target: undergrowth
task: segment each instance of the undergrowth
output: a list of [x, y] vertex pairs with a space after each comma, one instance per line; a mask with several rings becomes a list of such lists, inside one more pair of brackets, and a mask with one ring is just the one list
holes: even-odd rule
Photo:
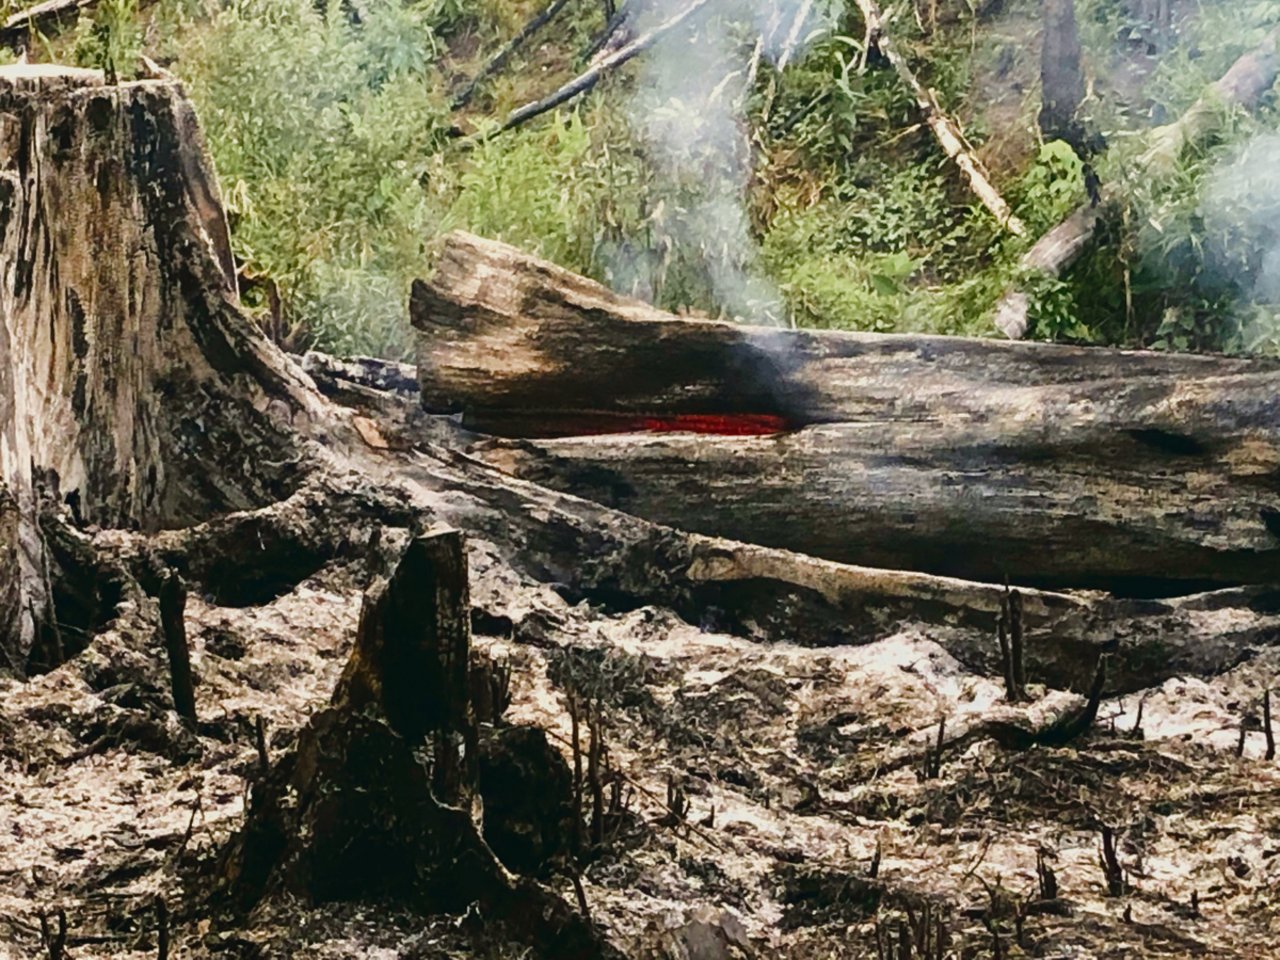
[[[409, 354], [404, 303], [411, 280], [427, 273], [440, 236], [461, 228], [513, 243], [673, 311], [838, 329], [991, 334], [991, 309], [1012, 282], [1022, 281], [1032, 295], [1033, 334], [1039, 337], [1184, 349], [1275, 351], [1280, 341], [1271, 318], [1280, 299], [1280, 255], [1270, 174], [1261, 158], [1275, 115], [1270, 105], [1254, 117], [1225, 117], [1217, 137], [1162, 178], [1129, 178], [1146, 129], [1180, 115], [1230, 63], [1280, 21], [1280, 3], [1254, 1], [1238, 10], [1173, 3], [1166, 23], [1137, 20], [1123, 0], [1079, 0], [1078, 18], [1091, 78], [1083, 119], [1108, 149], [1096, 158], [1079, 158], [1067, 144], [1034, 140], [1036, 97], [1024, 97], [1013, 117], [984, 108], [992, 76], [1015, 94], [1037, 80], [1033, 35], [1002, 34], [1039, 9], [1023, 0], [994, 15], [962, 0], [893, 8], [893, 34], [947, 111], [961, 119], [980, 154], [991, 135], [999, 186], [1035, 237], [1086, 200], [1086, 160], [1122, 189], [1092, 254], [1060, 281], [1031, 280], [1016, 265], [1028, 242], [1011, 237], [975, 202], [958, 170], [942, 156], [903, 83], [865, 42], [857, 9], [818, 5], [833, 14], [781, 76], [765, 61], [751, 89], [742, 89], [727, 60], [685, 64], [742, 99], [737, 126], [704, 140], [697, 105], [669, 92], [644, 100], [645, 58], [575, 103], [511, 133], [477, 139], [512, 107], [542, 95], [578, 71], [604, 17], [603, 4], [580, 0], [481, 89], [465, 115], [450, 114], [451, 95], [539, 8], [535, 0], [223, 0], [176, 0], [134, 12], [134, 0], [109, 0], [83, 19], [69, 51], [78, 61], [122, 73], [143, 48], [183, 79], [200, 112], [220, 176], [249, 306], [264, 312], [276, 303], [293, 348], [313, 345], [339, 353]], [[724, 34], [749, 51], [754, 33], [744, 26]]]

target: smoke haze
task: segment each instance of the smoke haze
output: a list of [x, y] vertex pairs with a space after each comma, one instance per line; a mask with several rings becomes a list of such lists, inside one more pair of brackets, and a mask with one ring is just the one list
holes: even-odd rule
[[[718, 307], [730, 317], [769, 323], [785, 323], [785, 310], [780, 290], [754, 270], [759, 254], [747, 211], [747, 195], [752, 175], [753, 153], [744, 111], [756, 67], [761, 63], [797, 62], [811, 42], [839, 18], [840, 3], [808, 0], [721, 0], [691, 26], [666, 37], [642, 59], [635, 93], [628, 105], [628, 118], [662, 181], [676, 188], [681, 199], [677, 210], [666, 207], [654, 214], [657, 229], [685, 253], [696, 252], [706, 270]], [[676, 13], [687, 0], [656, 0], [636, 24], [640, 32]]]

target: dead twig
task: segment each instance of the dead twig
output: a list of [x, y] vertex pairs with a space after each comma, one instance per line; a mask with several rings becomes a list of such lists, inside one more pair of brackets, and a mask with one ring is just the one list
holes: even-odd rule
[[940, 718], [937, 735], [934, 747], [926, 749], [924, 768], [924, 780], [935, 779], [940, 776], [945, 742], [945, 718]]
[[583, 758], [580, 734], [580, 702], [576, 694], [570, 693], [567, 699], [571, 726], [571, 745], [573, 769], [573, 806], [571, 842], [575, 857], [582, 853], [582, 817], [584, 785], [583, 780]]
[[266, 719], [259, 714], [255, 720], [255, 742], [260, 776], [266, 776], [270, 769], [270, 759], [268, 749]]
[[693, 0], [688, 6], [614, 53], [608, 56], [545, 98], [525, 105], [513, 111], [496, 131], [495, 135], [515, 128], [563, 104], [594, 87], [604, 75], [629, 61], [650, 48], [667, 34], [680, 26], [709, 4], [712, 0]]
[[678, 826], [687, 822], [687, 817], [690, 807], [690, 803], [682, 787], [676, 780], [673, 775], [669, 775], [667, 780], [666, 803], [666, 813], [661, 822], [668, 826]]
[[49, 915], [42, 913], [40, 917], [40, 924], [42, 943], [48, 954], [49, 960], [64, 960], [67, 938], [67, 919], [65, 910], [59, 909], [55, 915], [57, 922], [56, 932], [51, 929]]
[[1023, 601], [1020, 593], [1006, 584], [997, 625], [997, 632], [1002, 659], [1007, 701], [1022, 702], [1028, 699], [1025, 688]]
[[1038, 898], [1041, 902], [1058, 900], [1059, 891], [1058, 882], [1054, 871], [1048, 864], [1044, 849], [1037, 849], [1037, 861], [1036, 866], [1038, 886]]
[[521, 30], [489, 60], [482, 67], [453, 100], [450, 108], [454, 111], [461, 110], [470, 103], [481, 83], [501, 70], [509, 60], [531, 37], [545, 26], [563, 10], [570, 0], [554, 0], [551, 4], [527, 22]]
[[596, 701], [588, 706], [587, 722], [589, 735], [588, 770], [588, 784], [591, 795], [591, 842], [598, 846], [604, 843], [604, 824], [605, 804], [602, 774], [602, 758], [605, 750], [603, 738], [600, 703]]
[[1103, 871], [1109, 897], [1122, 897], [1131, 891], [1131, 887], [1127, 880], [1125, 871], [1119, 862], [1116, 850], [1114, 833], [1108, 825], [1101, 824], [1101, 843], [1099, 853], [1099, 862]]
[[1268, 688], [1264, 693], [1263, 704], [1263, 727], [1266, 744], [1265, 760], [1272, 761], [1276, 756], [1276, 746], [1272, 724], [1271, 703], [1271, 692]]
[[162, 583], [159, 599], [161, 627], [169, 663], [172, 695], [175, 711], [189, 725], [194, 726], [197, 718], [184, 615], [186, 599], [186, 591], [181, 579], [176, 573], [169, 572]]
[[168, 960], [169, 950], [169, 915], [167, 905], [163, 897], [157, 897], [155, 905], [157, 932], [157, 960]]
[[[623, 770], [614, 768], [613, 775], [629, 784], [636, 792], [656, 805], [663, 806], [663, 800]], [[708, 833], [693, 823], [685, 823], [690, 835], [696, 835], [707, 844], [717, 851], [724, 852], [729, 848], [717, 837]], [[561, 745], [573, 749], [570, 741], [551, 730], [546, 730], [548, 737]], [[765, 806], [768, 810], [768, 794], [766, 794]]]

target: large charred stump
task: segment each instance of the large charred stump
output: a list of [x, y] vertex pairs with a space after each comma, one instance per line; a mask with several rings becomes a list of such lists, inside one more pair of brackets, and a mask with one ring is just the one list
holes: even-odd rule
[[97, 72], [17, 65], [0, 70], [0, 480], [7, 491], [3, 522], [15, 531], [4, 540], [17, 561], [0, 568], [1, 661], [20, 666], [50, 620], [47, 552], [38, 527], [37, 486], [41, 483], [72, 506], [82, 522], [107, 527], [154, 529], [184, 525], [229, 511], [262, 506], [290, 493], [302, 476], [303, 439], [288, 423], [316, 405], [306, 381], [255, 330], [238, 308], [226, 228], [192, 108], [172, 81], [145, 81], [108, 87]]

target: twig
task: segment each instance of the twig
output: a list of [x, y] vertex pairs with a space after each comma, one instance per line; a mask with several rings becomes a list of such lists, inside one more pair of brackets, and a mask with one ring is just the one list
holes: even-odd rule
[[611, 16], [607, 18], [606, 23], [602, 32], [581, 55], [581, 60], [589, 60], [598, 54], [618, 32], [630, 17], [631, 10], [630, 6], [623, 6]]
[[557, 16], [567, 4], [569, 0], [554, 0], [551, 4], [527, 23], [503, 48], [488, 61], [484, 65], [455, 98], [450, 106], [453, 111], [458, 111], [468, 105], [482, 82], [501, 70], [512, 56], [539, 30]]
[[44, 0], [9, 16], [0, 23], [0, 44], [15, 50], [22, 47], [27, 40], [62, 24], [73, 24], [81, 12], [95, 5], [98, 0]]
[[765, 38], [762, 34], [757, 37], [748, 66], [742, 94], [744, 99], [749, 97], [754, 88], [758, 77], [760, 65], [762, 61]]
[[1266, 744], [1265, 760], [1271, 761], [1275, 759], [1276, 753], [1276, 745], [1272, 726], [1271, 703], [1271, 692], [1269, 688], [1264, 692], [1263, 707], [1263, 725]]
[[571, 826], [571, 837], [573, 853], [578, 856], [582, 850], [583, 771], [580, 731], [580, 703], [575, 692], [568, 695], [568, 707], [571, 725], [571, 746], [573, 765], [573, 814]]
[[1130, 887], [1125, 877], [1124, 871], [1118, 860], [1115, 843], [1114, 833], [1108, 825], [1104, 824], [1101, 827], [1102, 837], [1099, 858], [1106, 882], [1109, 896], [1114, 897], [1124, 896], [1130, 891]]
[[[615, 768], [614, 775], [629, 784], [638, 793], [656, 805], [665, 806], [664, 801], [629, 774], [622, 770]], [[713, 848], [721, 852], [726, 852], [729, 848], [715, 836], [704, 831], [696, 823], [687, 824], [691, 834], [695, 834]], [[551, 730], [545, 730], [548, 737], [566, 747], [572, 748], [570, 741]], [[766, 793], [765, 808], [769, 809], [768, 798], [768, 793]]]
[[712, 0], [694, 0], [690, 4], [626, 46], [597, 63], [547, 97], [520, 107], [510, 114], [495, 134], [508, 131], [567, 102], [580, 94], [592, 89], [606, 73], [628, 62], [651, 47], [664, 36], [684, 23], [709, 4]]
[[60, 909], [56, 912], [57, 924], [57, 933], [51, 932], [48, 915], [43, 913], [40, 916], [40, 923], [42, 942], [48, 953], [49, 960], [64, 960], [67, 937], [67, 919], [65, 910]]
[[588, 784], [591, 794], [591, 842], [597, 846], [604, 842], [604, 818], [605, 806], [601, 766], [602, 755], [604, 750], [600, 705], [598, 701], [593, 704], [589, 704], [587, 718], [589, 737], [588, 770]]
[[1006, 582], [1004, 595], [1001, 600], [1001, 610], [997, 624], [997, 630], [1003, 662], [1003, 668], [1006, 690], [1006, 699], [1013, 703], [1027, 700], [1025, 686], [1023, 603], [1021, 594], [1016, 590], [1011, 590]]
[[934, 748], [926, 748], [926, 752], [924, 768], [924, 779], [937, 779], [940, 775], [945, 744], [945, 717], [939, 720], [936, 742]]
[[1018, 589], [1008, 590], [1008, 600], [1010, 615], [1010, 646], [1012, 661], [1012, 671], [1019, 699], [1026, 699], [1026, 684], [1024, 634], [1023, 599]]
[[255, 739], [260, 775], [265, 777], [270, 769], [270, 760], [266, 732], [266, 720], [259, 714], [255, 722]]
[[1059, 890], [1056, 875], [1047, 862], [1045, 852], [1042, 848], [1037, 850], [1037, 861], [1036, 865], [1039, 897], [1039, 901], [1053, 901], [1057, 899]]
[[580, 913], [585, 918], [590, 918], [590, 912], [589, 905], [581, 877], [581, 870], [575, 859], [571, 864], [569, 871], [569, 875], [573, 885]]
[[157, 897], [155, 907], [157, 930], [157, 960], [168, 960], [169, 948], [169, 917], [167, 905], [163, 897]]

